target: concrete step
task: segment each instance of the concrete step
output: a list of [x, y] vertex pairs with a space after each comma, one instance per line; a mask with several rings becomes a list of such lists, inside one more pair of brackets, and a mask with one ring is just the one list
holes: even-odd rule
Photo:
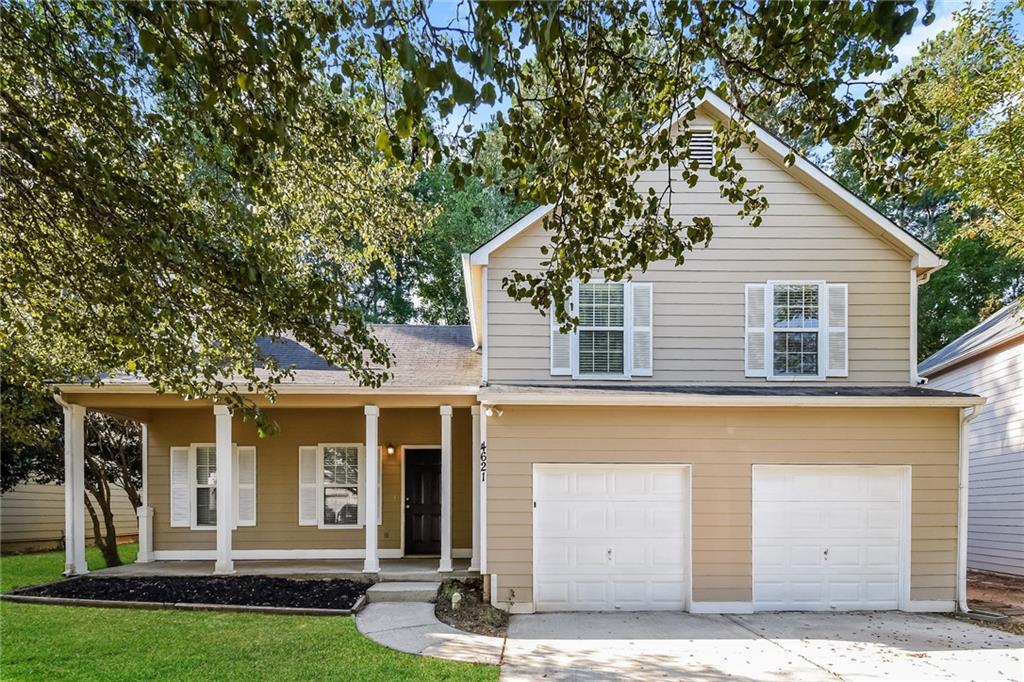
[[426, 602], [431, 603], [435, 602], [440, 582], [414, 581], [416, 582], [379, 582], [370, 587], [366, 593], [367, 599], [370, 603], [401, 602]]
[[[380, 582], [400, 582], [404, 583], [413, 582], [438, 582], [439, 574], [437, 570], [424, 569], [420, 570], [403, 568], [399, 569], [390, 568], [383, 570], [377, 575]], [[445, 577], [449, 577], [447, 573]], [[457, 577], [453, 575], [450, 577]]]

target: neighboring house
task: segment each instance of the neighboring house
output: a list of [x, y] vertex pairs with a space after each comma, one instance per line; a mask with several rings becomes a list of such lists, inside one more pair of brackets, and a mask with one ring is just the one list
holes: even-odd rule
[[[65, 488], [59, 485], [32, 483], [24, 483], [0, 496], [0, 551], [6, 553], [32, 550], [55, 549], [63, 545], [65, 529]], [[136, 514], [125, 492], [115, 485], [112, 489], [112, 505], [118, 537], [127, 540], [136, 536], [138, 531]], [[87, 541], [94, 538], [92, 523], [87, 520], [85, 529]]]
[[[720, 613], [783, 609], [871, 609], [952, 610], [964, 593], [958, 499], [961, 423], [981, 398], [916, 386], [917, 285], [944, 264], [933, 252], [802, 159], [786, 167], [787, 147], [758, 128], [759, 150], [741, 153], [745, 172], [772, 202], [759, 229], [745, 226], [710, 176], [676, 198], [675, 212], [714, 215], [717, 232], [709, 248], [690, 254], [684, 268], [660, 262], [630, 281], [578, 285], [573, 301], [582, 323], [574, 334], [561, 334], [540, 311], [506, 296], [499, 283], [512, 269], [539, 270], [549, 207], [538, 208], [463, 259], [470, 327], [377, 326], [374, 331], [395, 351], [394, 379], [379, 389], [362, 388], [299, 344], [287, 340], [267, 345], [284, 364], [296, 364], [295, 382], [283, 385], [269, 413], [280, 426], [279, 434], [260, 440], [252, 423], [231, 417], [226, 407], [156, 393], [142, 381], [117, 378], [100, 387], [63, 385], [70, 469], [80, 468], [80, 432], [85, 409], [113, 411], [146, 422], [145, 505], [141, 514], [140, 560], [209, 559], [217, 572], [231, 572], [234, 560], [361, 559], [368, 575], [380, 571], [379, 559], [435, 555], [442, 573], [462, 557], [483, 574], [493, 603], [513, 611], [674, 609]], [[698, 127], [735, 115], [726, 103], [710, 95], [698, 106]], [[643, 173], [643, 187], [665, 184], [667, 170]], [[70, 570], [83, 570], [77, 537], [68, 555]]]
[[980, 394], [987, 398], [987, 404], [971, 425], [968, 509], [968, 540], [967, 563], [970, 569], [1024, 576], [1024, 304], [1018, 302], [1003, 308], [921, 363], [917, 371], [929, 380], [928, 386], [945, 390]]

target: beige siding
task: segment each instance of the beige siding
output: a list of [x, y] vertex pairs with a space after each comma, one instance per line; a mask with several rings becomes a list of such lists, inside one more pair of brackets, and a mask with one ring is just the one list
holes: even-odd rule
[[[62, 544], [65, 530], [65, 494], [63, 486], [28, 483], [17, 487], [0, 497], [0, 535], [3, 551], [12, 551], [58, 547]], [[138, 533], [138, 525], [136, 515], [127, 495], [121, 488], [114, 486], [112, 490], [112, 505], [118, 537], [131, 537]], [[92, 523], [86, 511], [86, 539], [90, 542], [94, 536]]]
[[979, 415], [970, 424], [970, 457], [969, 480], [968, 568], [1024, 575], [1024, 338], [930, 379], [929, 387], [978, 394], [989, 399]]
[[752, 597], [751, 554], [751, 466], [757, 464], [895, 464], [912, 466], [912, 600], [953, 599], [955, 594], [958, 431], [958, 411], [953, 408], [632, 408], [578, 407], [539, 408], [506, 406], [501, 417], [488, 419], [488, 571], [498, 575], [498, 599], [520, 603], [532, 602], [532, 475], [534, 463], [692, 463], [693, 597], [695, 601], [750, 601]]
[[[646, 381], [657, 383], [712, 383], [765, 382], [744, 377], [744, 284], [775, 279], [823, 280], [849, 284], [849, 377], [828, 381], [863, 384], [906, 384], [909, 380], [909, 257], [875, 236], [760, 153], [744, 151], [739, 155], [750, 183], [762, 184], [770, 205], [761, 227], [751, 228], [736, 216], [736, 207], [719, 196], [718, 184], [708, 175], [691, 190], [677, 177], [673, 213], [687, 225], [692, 216], [711, 215], [716, 228], [710, 248], [697, 248], [680, 268], [664, 261], [635, 276], [636, 281], [654, 282], [654, 376]], [[502, 279], [514, 270], [537, 273], [543, 258], [539, 249], [549, 241], [539, 222], [491, 254], [487, 270], [488, 378], [491, 382], [567, 382], [568, 377], [550, 377], [548, 321], [526, 302], [514, 302], [501, 288]], [[667, 169], [642, 173], [638, 189], [663, 191], [669, 178]]]
[[[257, 525], [235, 529], [233, 545], [237, 549], [362, 549], [365, 537], [362, 529], [323, 529], [298, 525], [298, 446], [330, 442], [363, 442], [365, 420], [362, 409], [283, 409], [268, 411], [281, 428], [276, 435], [260, 440], [253, 424], [234, 419], [233, 436], [237, 444], [257, 447]], [[169, 447], [214, 441], [214, 419], [211, 411], [188, 409], [153, 410], [149, 431], [150, 502], [154, 510], [154, 549], [158, 551], [215, 549], [215, 531], [169, 527]], [[403, 511], [401, 445], [440, 445], [440, 415], [437, 408], [425, 409], [381, 409], [378, 438], [382, 447], [392, 442], [396, 447], [395, 456], [384, 456], [382, 482], [383, 521], [379, 531], [380, 549], [400, 549]], [[453, 458], [452, 542], [455, 549], [469, 549], [472, 543], [471, 499], [471, 418], [469, 408], [453, 409], [452, 438]]]

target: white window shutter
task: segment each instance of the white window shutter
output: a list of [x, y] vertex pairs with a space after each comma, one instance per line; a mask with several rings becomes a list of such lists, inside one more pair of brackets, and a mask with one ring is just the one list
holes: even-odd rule
[[652, 376], [653, 372], [653, 283], [631, 283], [629, 287], [631, 291], [632, 313], [631, 324], [632, 357], [631, 376]]
[[256, 526], [256, 448], [252, 446], [235, 447], [234, 456], [234, 479], [236, 483], [235, 506], [235, 518], [236, 526]]
[[300, 526], [307, 525], [317, 526], [318, 522], [318, 449], [314, 446], [300, 446], [299, 451], [299, 518], [298, 522]]
[[826, 376], [845, 377], [849, 375], [848, 364], [848, 284], [825, 284], [826, 289], [827, 311], [827, 353], [828, 360]]
[[170, 527], [190, 527], [191, 507], [190, 478], [189, 464], [190, 456], [190, 447], [171, 447], [170, 452]]
[[554, 308], [551, 308], [549, 312], [550, 365], [550, 375], [572, 375], [571, 350], [572, 333], [562, 333], [559, 328], [559, 323], [556, 319]]
[[747, 284], [745, 288], [745, 376], [752, 377], [767, 377], [768, 354], [767, 349], [767, 306], [768, 288], [767, 284]]

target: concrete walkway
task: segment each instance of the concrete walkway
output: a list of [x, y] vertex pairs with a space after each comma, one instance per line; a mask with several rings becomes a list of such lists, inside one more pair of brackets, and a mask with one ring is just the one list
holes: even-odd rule
[[369, 603], [356, 617], [357, 628], [363, 635], [384, 646], [408, 653], [458, 661], [496, 665], [501, 662], [505, 639], [474, 634], [453, 628], [439, 621], [434, 614], [434, 603], [397, 603]]
[[757, 680], [1024, 680], [1024, 638], [938, 615], [880, 612], [876, 613], [773, 613], [737, 616], [700, 615], [671, 613], [589, 613], [512, 616], [503, 662], [501, 680], [614, 680], [682, 679], [708, 681]]

